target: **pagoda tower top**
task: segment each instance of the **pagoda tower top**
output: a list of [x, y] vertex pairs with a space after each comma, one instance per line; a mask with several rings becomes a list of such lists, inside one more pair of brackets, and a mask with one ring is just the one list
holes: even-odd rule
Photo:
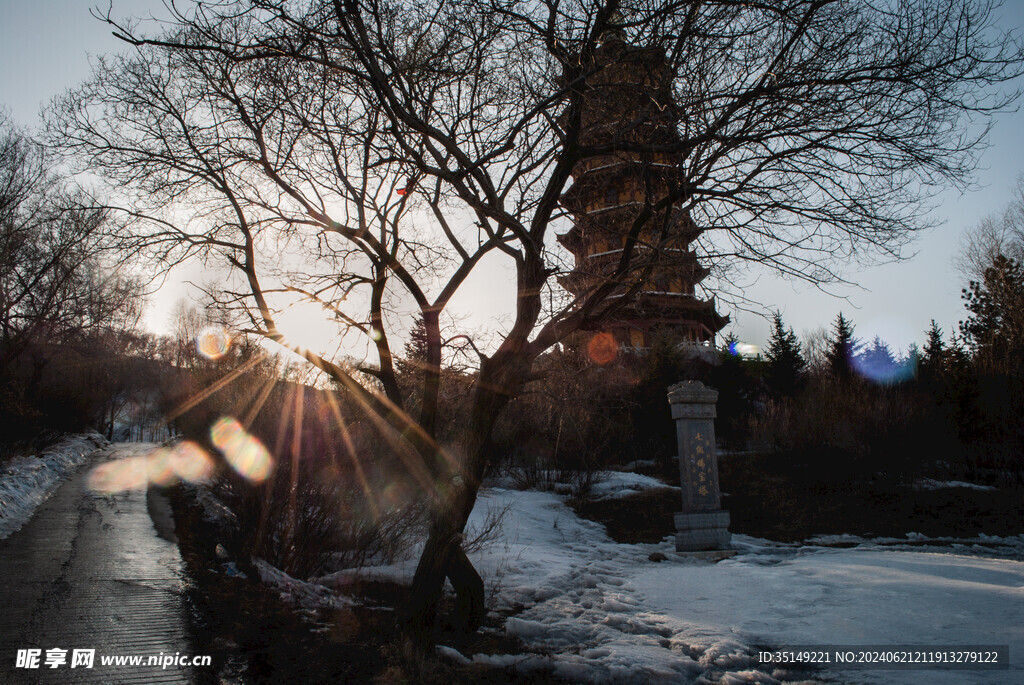
[[[621, 17], [613, 19], [594, 52], [581, 106], [580, 144], [605, 151], [578, 161], [572, 172], [573, 182], [559, 200], [575, 220], [571, 230], [559, 236], [560, 243], [574, 255], [574, 269], [559, 279], [562, 286], [580, 301], [600, 285], [614, 284], [612, 297], [628, 298], [601, 330], [584, 332], [584, 337], [611, 336], [620, 348], [647, 349], [656, 333], [665, 333], [679, 342], [709, 343], [729, 320], [717, 313], [714, 301], [698, 299], [695, 288], [708, 274], [691, 245], [703, 231], [690, 217], [684, 190], [686, 155], [680, 151], [679, 123], [681, 115], [672, 95], [673, 74], [661, 49], [632, 46], [625, 41]], [[623, 251], [631, 245], [634, 268], [624, 275], [616, 275]]]

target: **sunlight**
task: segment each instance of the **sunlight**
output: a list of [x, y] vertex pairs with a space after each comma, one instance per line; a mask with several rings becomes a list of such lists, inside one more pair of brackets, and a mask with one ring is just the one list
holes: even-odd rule
[[331, 351], [338, 346], [339, 329], [329, 313], [318, 304], [307, 301], [301, 301], [284, 307], [275, 317], [275, 323], [288, 342], [303, 349], [321, 354]]
[[349, 456], [356, 472], [357, 478], [373, 514], [375, 520], [379, 520], [380, 514], [375, 498], [366, 476], [340, 409], [336, 395], [332, 393], [326, 393], [325, 397], [332, 415], [341, 434], [345, 451]]

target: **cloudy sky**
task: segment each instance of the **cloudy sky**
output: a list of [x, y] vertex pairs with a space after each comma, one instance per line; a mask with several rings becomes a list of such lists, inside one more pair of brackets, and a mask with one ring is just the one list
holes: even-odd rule
[[[843, 273], [855, 286], [830, 288], [830, 293], [762, 275], [747, 293], [769, 309], [780, 308], [786, 322], [800, 334], [830, 323], [840, 310], [856, 324], [859, 337], [880, 335], [896, 349], [905, 350], [909, 342], [923, 342], [923, 333], [933, 317], [948, 334], [964, 316], [959, 292], [966, 282], [953, 265], [963, 232], [984, 216], [998, 212], [1009, 200], [1011, 187], [1024, 169], [1024, 113], [1010, 112], [997, 117], [988, 148], [982, 155], [975, 186], [963, 193], [953, 188], [939, 195], [933, 218], [942, 224], [923, 235], [908, 250], [905, 262], [860, 269], [850, 266]], [[0, 0], [0, 104], [26, 129], [36, 125], [40, 110], [51, 98], [89, 76], [91, 57], [124, 49], [105, 26], [88, 15], [94, 0]], [[767, 336], [768, 324], [756, 314], [722, 308], [734, 318], [732, 329], [742, 340], [761, 345]], [[169, 306], [183, 293], [180, 286], [169, 289], [153, 301], [148, 321], [151, 328], [167, 330]], [[164, 8], [160, 0], [113, 0], [115, 15], [160, 16]], [[1012, 0], [999, 11], [1006, 28], [1024, 29], [1024, 2]], [[487, 288], [478, 288], [466, 306], [494, 310], [486, 306]], [[197, 276], [184, 273], [178, 280]]]

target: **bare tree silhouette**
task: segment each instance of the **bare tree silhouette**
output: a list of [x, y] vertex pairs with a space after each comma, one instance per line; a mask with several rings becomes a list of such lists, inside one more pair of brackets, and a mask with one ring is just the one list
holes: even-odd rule
[[[147, 252], [169, 266], [196, 255], [229, 265], [237, 277], [223, 293], [246, 312], [251, 331], [295, 348], [403, 436], [420, 456], [410, 467], [428, 487], [433, 505], [429, 537], [410, 594], [413, 623], [422, 635], [432, 622], [446, 575], [459, 593], [461, 619], [472, 628], [483, 616], [483, 583], [462, 549], [461, 535], [485, 470], [494, 420], [527, 380], [537, 357], [574, 331], [598, 326], [641, 287], [662, 245], [637, 245], [644, 224], [671, 209], [688, 212], [706, 230], [698, 246], [716, 265], [753, 262], [814, 283], [834, 281], [837, 262], [899, 257], [901, 247], [926, 224], [926, 197], [937, 184], [966, 182], [986, 128], [966, 126], [1008, 105], [1017, 95], [999, 87], [1020, 72], [1022, 43], [995, 26], [994, 4], [983, 0], [883, 3], [820, 0], [572, 2], [529, 0], [395, 2], [384, 0], [229, 0], [172, 6], [173, 19], [146, 34], [146, 25], [103, 17], [136, 52], [100, 61], [91, 80], [57, 101], [48, 122], [49, 137], [115, 186], [133, 230], [123, 247]], [[564, 221], [559, 199], [579, 161], [610, 154], [672, 159], [674, 184], [667, 195], [646, 197], [614, 272], [600, 285], [548, 308], [563, 262], [552, 233]], [[504, 259], [515, 273], [514, 321], [490, 352], [480, 349], [470, 411], [457, 444], [442, 449], [435, 441], [442, 341], [439, 321], [472, 272]], [[663, 53], [679, 124], [671, 137], [653, 142], [632, 134], [655, 117], [650, 103], [638, 102], [636, 120], [606, 122], [621, 131], [609, 145], [588, 145], [580, 135], [600, 100], [597, 52], [614, 36]], [[373, 385], [357, 370], [288, 339], [279, 326], [278, 290], [319, 302], [347, 333], [370, 336], [377, 356]], [[399, 315], [422, 318], [426, 338], [421, 410], [409, 417], [394, 371], [392, 342]]]

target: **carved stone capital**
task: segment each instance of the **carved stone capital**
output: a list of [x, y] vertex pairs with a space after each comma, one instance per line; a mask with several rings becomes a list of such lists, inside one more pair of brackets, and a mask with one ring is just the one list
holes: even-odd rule
[[719, 391], [705, 387], [701, 381], [687, 380], [673, 385], [668, 388], [668, 397], [669, 401], [672, 405], [683, 404], [709, 404], [714, 405], [717, 401]]

